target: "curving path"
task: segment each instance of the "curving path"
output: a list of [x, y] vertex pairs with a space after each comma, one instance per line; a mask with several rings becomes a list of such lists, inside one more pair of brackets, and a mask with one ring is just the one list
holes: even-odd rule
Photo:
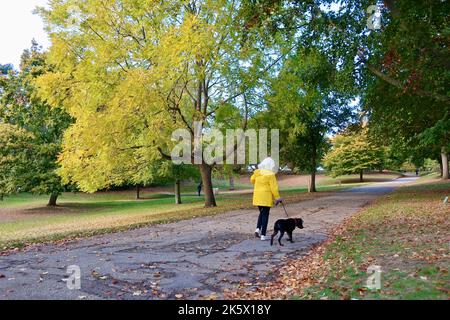
[[[416, 179], [411, 177], [351, 189], [328, 196], [287, 205], [288, 211], [292, 217], [303, 217], [305, 229], [294, 231], [294, 244], [287, 243], [283, 248], [254, 238], [253, 233], [258, 210], [238, 210], [211, 217], [205, 217], [130, 231], [94, 237], [59, 245], [48, 245], [31, 248], [27, 251], [0, 257], [0, 299], [173, 299], [178, 298], [195, 299], [204, 298], [212, 295], [219, 298], [223, 289], [238, 285], [253, 286], [268, 280], [285, 258], [304, 255], [311, 246], [326, 239], [329, 230], [377, 198], [401, 185]], [[69, 290], [64, 279], [68, 277], [67, 268], [70, 264], [79, 266], [81, 273], [81, 290]], [[269, 230], [276, 219], [285, 217], [281, 208], [274, 208], [271, 213]]]

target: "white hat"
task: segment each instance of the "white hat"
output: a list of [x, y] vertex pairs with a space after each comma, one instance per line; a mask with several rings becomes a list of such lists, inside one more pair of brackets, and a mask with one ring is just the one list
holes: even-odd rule
[[258, 165], [258, 169], [263, 169], [271, 171], [275, 173], [276, 173], [276, 166], [275, 162], [271, 157], [267, 157]]

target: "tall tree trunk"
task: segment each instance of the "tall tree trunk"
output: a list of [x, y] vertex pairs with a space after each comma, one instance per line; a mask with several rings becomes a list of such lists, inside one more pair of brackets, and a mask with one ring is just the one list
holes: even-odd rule
[[449, 162], [448, 155], [444, 147], [443, 146], [441, 151], [442, 167], [442, 179], [449, 179]]
[[138, 185], [136, 187], [136, 199], [138, 200], [140, 199], [140, 195], [141, 187], [142, 186]]
[[317, 192], [316, 185], [316, 170], [314, 170], [311, 172], [310, 179], [309, 188], [308, 192], [312, 193]]
[[203, 186], [205, 197], [205, 207], [215, 207], [217, 206], [213, 190], [212, 181], [212, 167], [209, 165], [204, 163], [200, 165], [200, 171], [202, 179]]
[[316, 185], [316, 177], [317, 165], [317, 161], [316, 159], [317, 155], [316, 148], [314, 148], [312, 157], [311, 162], [312, 169], [311, 173], [310, 180], [308, 188], [308, 192], [311, 193], [317, 192]]
[[52, 193], [50, 196], [50, 198], [47, 206], [52, 207], [56, 206], [57, 204], [58, 193]]
[[229, 190], [231, 191], [235, 190], [234, 176], [232, 175], [230, 175], [229, 180]]
[[360, 182], [363, 182], [364, 181], [363, 177], [364, 171], [362, 170], [360, 170]]
[[175, 202], [176, 204], [180, 204], [182, 203], [181, 196], [181, 182], [180, 180], [176, 180], [175, 185]]

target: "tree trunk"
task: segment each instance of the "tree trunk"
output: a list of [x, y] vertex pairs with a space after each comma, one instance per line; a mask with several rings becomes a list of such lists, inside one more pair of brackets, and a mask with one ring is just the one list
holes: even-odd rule
[[442, 163], [442, 179], [449, 179], [449, 164], [448, 155], [444, 147], [442, 147], [441, 155]]
[[312, 193], [317, 192], [316, 185], [316, 170], [313, 170], [311, 173], [310, 179], [309, 188], [308, 192]]
[[180, 180], [176, 180], [175, 185], [175, 202], [176, 204], [180, 204], [182, 203], [181, 196], [181, 182]]
[[311, 193], [317, 192], [316, 187], [316, 175], [317, 167], [316, 156], [317, 158], [316, 148], [314, 148], [312, 157], [311, 162], [312, 169], [311, 173], [310, 180], [308, 188], [308, 192]]
[[58, 193], [52, 193], [50, 196], [50, 198], [47, 206], [52, 207], [56, 206], [57, 204]]
[[363, 176], [364, 172], [362, 169], [360, 172], [360, 182], [363, 182], [364, 181]]
[[235, 190], [234, 176], [232, 174], [229, 178], [229, 190], [231, 191]]
[[217, 206], [213, 190], [212, 181], [212, 167], [209, 165], [204, 163], [200, 165], [200, 171], [202, 179], [203, 186], [205, 197], [205, 207], [215, 207]]
[[140, 188], [141, 189], [140, 185], [137, 185], [136, 188], [136, 199], [139, 200], [140, 198], [140, 190], [141, 192]]

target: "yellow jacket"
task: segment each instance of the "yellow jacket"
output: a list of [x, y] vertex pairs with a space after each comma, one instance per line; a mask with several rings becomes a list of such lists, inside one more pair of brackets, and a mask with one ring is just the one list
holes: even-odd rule
[[253, 205], [257, 206], [261, 206], [272, 207], [274, 204], [274, 200], [280, 198], [277, 181], [275, 175], [275, 173], [269, 170], [261, 169], [256, 169], [251, 177], [251, 182], [254, 186], [253, 201]]

